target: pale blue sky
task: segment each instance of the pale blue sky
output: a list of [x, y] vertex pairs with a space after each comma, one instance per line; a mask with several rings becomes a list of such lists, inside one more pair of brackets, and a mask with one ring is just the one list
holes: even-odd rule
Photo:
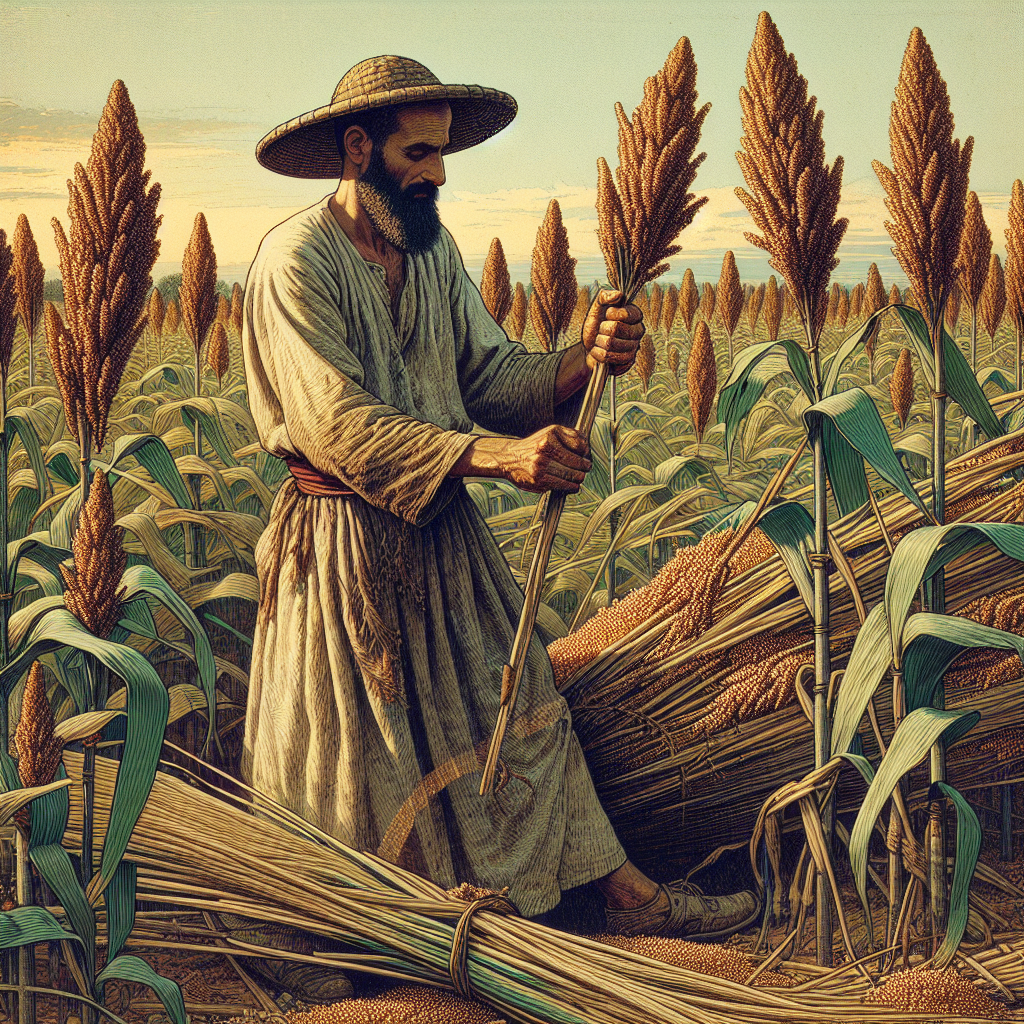
[[[423, 61], [444, 81], [487, 84], [514, 94], [521, 109], [515, 124], [489, 143], [450, 158], [442, 211], [468, 259], [484, 254], [491, 235], [500, 234], [513, 261], [526, 259], [548, 198], [562, 199], [574, 249], [582, 259], [596, 254], [591, 222], [596, 156], [615, 156], [614, 100], [631, 109], [640, 98], [644, 78], [656, 71], [680, 35], [689, 35], [697, 58], [700, 99], [712, 102], [701, 145], [709, 153], [695, 186], [713, 193], [708, 217], [686, 246], [694, 257], [732, 247], [756, 277], [754, 254], [741, 237], [747, 223], [730, 191], [743, 182], [734, 157], [740, 134], [738, 94], [761, 0], [541, 2], [265, 2], [149, 3], [1, 3], [0, 118], [0, 227], [25, 208], [31, 219], [65, 214], [59, 195], [76, 159], [84, 160], [96, 119], [114, 78], [123, 78], [142, 119], [155, 176], [165, 184], [163, 260], [175, 260], [197, 209], [207, 210], [222, 263], [245, 263], [267, 227], [329, 191], [330, 183], [283, 179], [259, 168], [251, 154], [258, 137], [282, 121], [328, 101], [337, 81], [353, 63], [379, 53], [398, 53]], [[888, 256], [879, 190], [870, 165], [873, 157], [888, 161], [888, 115], [900, 63], [911, 27], [922, 27], [949, 86], [958, 135], [976, 137], [971, 185], [981, 194], [999, 244], [1010, 183], [1024, 174], [1024, 1], [1008, 0], [944, 2], [778, 0], [768, 8], [824, 111], [827, 157], [844, 154], [851, 230], [845, 264], [856, 280], [869, 260]], [[39, 110], [66, 110], [83, 116], [39, 115]]]

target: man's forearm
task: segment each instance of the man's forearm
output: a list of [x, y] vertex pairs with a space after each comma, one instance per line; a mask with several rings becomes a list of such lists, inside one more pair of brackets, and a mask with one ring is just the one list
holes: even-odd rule
[[579, 342], [566, 350], [559, 364], [555, 381], [555, 393], [554, 402], [556, 406], [572, 396], [590, 381], [591, 371], [586, 362], [586, 351], [582, 342]]
[[479, 436], [469, 446], [449, 472], [450, 477], [505, 477], [505, 471], [503, 467], [502, 457], [506, 452], [511, 439], [506, 437], [495, 437]]

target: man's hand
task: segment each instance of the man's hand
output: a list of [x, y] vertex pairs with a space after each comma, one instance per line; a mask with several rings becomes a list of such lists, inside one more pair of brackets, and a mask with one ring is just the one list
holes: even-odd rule
[[502, 477], [524, 490], [540, 493], [550, 490], [577, 492], [591, 466], [588, 444], [575, 429], [553, 424], [523, 439], [500, 437], [481, 437], [474, 441], [450, 472], [452, 476]]
[[628, 371], [634, 364], [641, 340], [645, 332], [641, 310], [634, 305], [622, 306], [623, 296], [622, 291], [602, 290], [598, 294], [586, 318], [582, 332], [582, 340], [587, 356], [587, 364], [592, 370], [600, 363], [606, 363], [610, 375], [618, 376]]

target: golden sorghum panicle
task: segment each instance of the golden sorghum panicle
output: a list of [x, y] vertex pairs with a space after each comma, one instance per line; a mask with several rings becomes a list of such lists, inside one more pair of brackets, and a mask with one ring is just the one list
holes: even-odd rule
[[668, 366], [676, 381], [677, 388], [679, 384], [680, 350], [677, 345], [673, 344], [668, 348], [667, 357]]
[[[68, 181], [70, 240], [56, 217], [53, 224], [63, 283], [65, 314], [73, 345], [70, 355], [80, 366], [77, 378], [79, 411], [87, 418], [97, 449], [105, 442], [108, 414], [128, 359], [146, 324], [145, 308], [152, 282], [151, 272], [159, 251], [157, 231], [162, 218], [155, 215], [161, 188], [155, 183], [149, 186], [150, 172], [144, 170], [145, 143], [124, 82], [114, 82], [100, 120], [86, 167], [75, 165], [75, 181]], [[79, 425], [65, 406], [70, 429], [78, 433]]]
[[753, 291], [748, 302], [747, 311], [748, 323], [751, 331], [752, 337], [756, 335], [756, 328], [764, 303], [766, 292], [766, 284], [762, 281]]
[[703, 282], [699, 310], [702, 319], [710, 326], [715, 311], [717, 298], [716, 291], [713, 285], [708, 282]]
[[826, 323], [832, 323], [835, 321], [841, 287], [838, 282], [834, 282], [830, 291], [826, 315]]
[[774, 342], [778, 340], [781, 325], [782, 309], [782, 303], [776, 279], [772, 274], [766, 285], [763, 313], [768, 335], [768, 340]]
[[858, 282], [855, 286], [850, 294], [849, 305], [849, 316], [856, 320], [860, 318], [864, 305], [864, 300], [866, 290], [863, 282]]
[[869, 990], [864, 1001], [885, 1006], [902, 1014], [945, 1015], [965, 1018], [978, 1017], [999, 1020], [1007, 1017], [1006, 1008], [993, 1000], [967, 978], [950, 967], [943, 970], [932, 970], [920, 968], [897, 971], [876, 988]]
[[124, 530], [116, 524], [112, 494], [104, 471], [97, 468], [87, 502], [81, 512], [73, 543], [73, 564], [71, 568], [60, 566], [66, 588], [64, 598], [66, 606], [90, 632], [103, 639], [109, 638], [120, 617], [124, 592], [120, 585], [127, 563], [123, 545]]
[[749, 191], [739, 188], [735, 191], [750, 213], [760, 234], [746, 233], [747, 240], [770, 254], [770, 263], [782, 276], [812, 343], [816, 344], [825, 322], [828, 280], [838, 263], [836, 253], [847, 226], [847, 219], [836, 217], [843, 171], [843, 158], [838, 156], [831, 167], [826, 163], [822, 133], [823, 112], [816, 110], [816, 97], [808, 97], [806, 80], [799, 74], [795, 57], [787, 53], [779, 31], [767, 12], [761, 12], [746, 64], [746, 85], [740, 92], [743, 133], [737, 158]]
[[671, 334], [679, 304], [679, 290], [674, 284], [670, 284], [666, 290], [662, 308], [662, 324], [667, 339]]
[[782, 299], [783, 319], [788, 321], [794, 319], [797, 315], [796, 301], [790, 288], [784, 282], [780, 289], [780, 294]]
[[229, 367], [229, 348], [226, 327], [222, 321], [217, 321], [213, 326], [210, 336], [207, 354], [207, 363], [216, 375], [219, 384]]
[[1013, 181], [1008, 217], [1009, 226], [1004, 231], [1006, 242], [1007, 256], [1005, 270], [1005, 286], [1007, 302], [1007, 313], [1013, 324], [1018, 335], [1018, 342], [1024, 330], [1024, 184], [1020, 179]]
[[61, 395], [68, 424], [77, 423], [79, 415], [85, 412], [81, 399], [85, 386], [81, 378], [83, 368], [76, 356], [74, 341], [54, 303], [45, 303], [44, 320], [48, 354]]
[[586, 286], [579, 286], [576, 304], [570, 322], [570, 332], [573, 337], [579, 337], [583, 325], [592, 305], [590, 288]]
[[62, 743], [55, 735], [55, 718], [47, 693], [44, 671], [41, 664], [37, 661], [32, 664], [25, 684], [20, 715], [15, 734], [15, 743], [18, 755], [18, 774], [23, 786], [27, 788], [44, 785], [53, 781], [61, 759]]
[[866, 318], [884, 307], [888, 301], [887, 295], [877, 264], [873, 263], [869, 267], [864, 302], [863, 313]]
[[512, 302], [512, 287], [507, 262], [500, 239], [496, 237], [492, 239], [483, 269], [481, 283], [481, 296], [488, 311], [499, 326], [503, 324], [511, 308]]
[[709, 419], [717, 390], [717, 371], [714, 350], [708, 325], [706, 320], [700, 320], [695, 330], [687, 364], [687, 382], [691, 413], [696, 438], [699, 445]]
[[841, 328], [845, 327], [850, 315], [850, 301], [849, 294], [845, 288], [841, 288], [837, 305], [835, 321]]
[[707, 200], [689, 192], [705, 154], [695, 154], [710, 103], [697, 108], [696, 65], [689, 39], [680, 38], [657, 74], [645, 81], [643, 98], [629, 120], [620, 103], [615, 108], [619, 126], [618, 165], [614, 182], [603, 158], [598, 161], [598, 236], [612, 285], [626, 288], [626, 282], [620, 279], [620, 254], [627, 257], [633, 291], [667, 271], [667, 260], [681, 251], [677, 239]]
[[196, 215], [191, 236], [183, 257], [181, 285], [179, 291], [180, 315], [185, 332], [192, 342], [196, 352], [200, 352], [210, 329], [216, 318], [217, 306], [216, 286], [217, 276], [217, 264], [212, 241], [204, 214], [200, 212]]
[[18, 301], [17, 307], [18, 313], [27, 332], [34, 337], [43, 313], [43, 296], [45, 272], [39, 256], [38, 247], [25, 214], [20, 214], [17, 220], [13, 238], [14, 271]]
[[177, 303], [173, 300], [168, 300], [166, 307], [164, 326], [165, 330], [168, 335], [172, 335], [177, 332], [180, 324], [180, 316]]
[[933, 333], [941, 325], [946, 299], [956, 282], [956, 261], [959, 253], [974, 138], [968, 137], [963, 146], [953, 138], [954, 124], [947, 88], [923, 33], [916, 26], [911, 32], [896, 87], [896, 97], [891, 107], [890, 130], [892, 169], [875, 160], [872, 165], [886, 193], [886, 206], [893, 219], [885, 224], [894, 243], [893, 252], [907, 276], [922, 307], [922, 312]]
[[646, 332], [641, 340], [635, 363], [636, 369], [641, 379], [645, 394], [649, 389], [655, 368], [656, 356], [654, 347], [650, 332]]
[[1006, 305], [1006, 296], [1004, 274], [1000, 259], [997, 253], [991, 253], [989, 269], [981, 295], [980, 309], [982, 318], [986, 331], [993, 340], [1001, 323]]
[[516, 282], [508, 320], [512, 336], [518, 341], [522, 341], [527, 321], [527, 297], [525, 288], [521, 282]]
[[720, 274], [720, 278], [716, 293], [719, 315], [728, 335], [730, 351], [732, 346], [732, 337], [740, 318], [743, 302], [743, 292], [734, 255], [731, 250], [725, 253]]
[[889, 383], [891, 397], [894, 411], [900, 420], [901, 427], [905, 427], [908, 415], [913, 401], [914, 385], [914, 377], [910, 350], [903, 347], [898, 358]]
[[578, 287], [574, 271], [576, 260], [570, 256], [567, 233], [562, 220], [560, 207], [556, 199], [551, 199], [538, 232], [531, 263], [531, 281], [530, 312], [531, 322], [543, 348], [548, 352], [558, 347], [558, 338], [567, 330], [577, 301]]
[[688, 334], [693, 328], [693, 320], [700, 301], [700, 294], [697, 288], [692, 270], [688, 267], [684, 274], [680, 291], [680, 308]]
[[158, 289], [154, 288], [151, 293], [148, 304], [148, 322], [150, 329], [155, 337], [161, 336], [166, 314], [166, 309], [162, 295]]
[[945, 312], [945, 325], [950, 334], [955, 337], [958, 324], [963, 291], [958, 287], [954, 287], [951, 291], [947, 300]]
[[236, 281], [232, 287], [231, 299], [230, 322], [235, 333], [240, 336], [242, 329], [244, 301], [244, 293], [241, 285]]
[[230, 318], [230, 304], [228, 298], [220, 293], [217, 298], [217, 309], [215, 319], [216, 322], [220, 322], [226, 325]]
[[651, 288], [649, 304], [649, 322], [652, 329], [657, 329], [660, 323], [664, 294], [660, 284], [656, 283]]
[[988, 275], [992, 249], [992, 235], [984, 219], [980, 200], [973, 190], [968, 193], [958, 255], [955, 264], [959, 289], [955, 289], [965, 298], [970, 309], [976, 310]]
[[12, 354], [16, 323], [16, 309], [18, 302], [18, 296], [13, 268], [13, 251], [7, 240], [6, 233], [0, 228], [0, 386], [6, 386]]

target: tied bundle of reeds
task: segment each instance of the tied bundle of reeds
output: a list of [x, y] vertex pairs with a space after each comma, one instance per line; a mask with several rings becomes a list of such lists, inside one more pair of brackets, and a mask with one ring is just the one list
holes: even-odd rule
[[[842, 976], [784, 963], [775, 967], [808, 982], [806, 987], [751, 986], [738, 981], [737, 958], [708, 948], [702, 958], [730, 977], [718, 977], [678, 965], [680, 960], [693, 964], [702, 957], [678, 949], [659, 960], [611, 944], [558, 932], [515, 916], [501, 915], [454, 898], [429, 881], [339, 843], [256, 793], [244, 798], [191, 785], [160, 773], [130, 841], [129, 856], [137, 863], [139, 898], [189, 910], [236, 914], [272, 924], [299, 927], [340, 943], [338, 952], [299, 957], [286, 951], [276, 954], [390, 977], [402, 982], [452, 989], [454, 975], [467, 980], [471, 996], [492, 1006], [497, 1015], [525, 1024], [638, 1024], [761, 1024], [765, 1022], [886, 1021], [892, 1014], [861, 1002], [865, 987]], [[97, 760], [97, 803], [102, 821], [109, 809], [116, 769], [114, 762]], [[274, 951], [225, 937], [226, 947], [243, 954], [274, 955]], [[79, 790], [71, 785], [71, 839], [82, 821]], [[81, 756], [68, 751], [64, 760], [71, 779], [80, 779]], [[464, 940], [454, 941], [466, 913], [473, 912]], [[465, 971], [452, 962], [452, 945], [464, 957]], [[189, 947], [179, 939], [167, 945]]]
[[570, 256], [567, 233], [564, 226], [558, 201], [552, 198], [538, 232], [531, 263], [531, 280], [532, 288], [529, 307], [531, 323], [544, 351], [551, 351], [558, 347], [559, 340], [569, 326], [577, 300], [578, 287], [575, 275], [576, 260]]
[[481, 283], [481, 296], [488, 311], [498, 325], [502, 325], [508, 315], [512, 305], [512, 290], [507, 262], [500, 239], [496, 237], [491, 241], [483, 269]]

